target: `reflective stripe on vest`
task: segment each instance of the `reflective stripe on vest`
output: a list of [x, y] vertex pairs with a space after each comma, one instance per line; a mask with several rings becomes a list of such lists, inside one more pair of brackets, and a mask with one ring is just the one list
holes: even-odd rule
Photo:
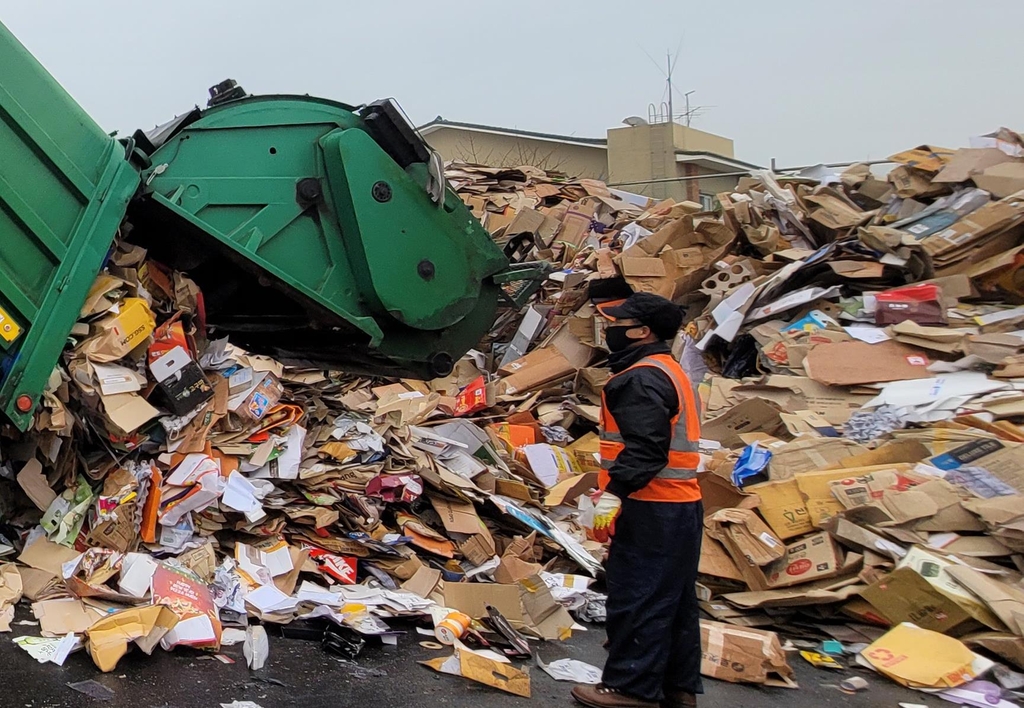
[[[670, 442], [670, 451], [691, 453], [699, 451], [699, 442], [690, 440], [686, 437], [687, 433], [687, 426], [683, 416], [679, 415], [679, 421], [674, 425], [673, 435]], [[606, 432], [600, 438], [607, 441], [624, 444], [626, 440], [617, 432]]]
[[[630, 497], [636, 499], [655, 501], [694, 501], [700, 499], [700, 491], [696, 481], [696, 472], [700, 462], [699, 449], [699, 420], [691, 386], [682, 368], [666, 353], [643, 358], [627, 370], [642, 366], [651, 366], [659, 369], [667, 375], [675, 387], [679, 404], [679, 410], [672, 420], [672, 435], [669, 448], [668, 463], [648, 486]], [[601, 423], [602, 427], [600, 446], [602, 474], [599, 482], [602, 489], [606, 487], [610, 479], [608, 472], [625, 446], [625, 442], [614, 419], [611, 414], [602, 395]]]

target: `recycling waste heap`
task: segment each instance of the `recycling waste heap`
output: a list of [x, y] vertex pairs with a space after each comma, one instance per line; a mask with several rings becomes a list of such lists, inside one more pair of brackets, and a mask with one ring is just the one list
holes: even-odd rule
[[[524, 307], [502, 306], [488, 335], [444, 376], [430, 380], [360, 376], [251, 353], [208, 325], [216, 296], [130, 238], [127, 222], [96, 278], [28, 433], [6, 425], [2, 442], [2, 616], [8, 628], [18, 601], [30, 602], [57, 657], [83, 644], [101, 669], [111, 671], [133, 642], [142, 651], [188, 646], [215, 650], [232, 630], [305, 624], [334, 626], [336, 646], [392, 637], [400, 623], [444, 624], [465, 674], [467, 654], [489, 645], [510, 656], [528, 657], [531, 640], [564, 640], [582, 623], [602, 621], [604, 597], [591, 588], [607, 547], [590, 532], [597, 465], [600, 391], [609, 374], [597, 305], [646, 290], [673, 299], [688, 313], [673, 348], [702, 400], [702, 484], [707, 516], [699, 583], [707, 675], [733, 681], [795, 686], [784, 649], [842, 645], [836, 660], [852, 670], [873, 670], [911, 688], [956, 692], [1006, 667], [1024, 668], [1024, 445], [1024, 280], [1024, 138], [1006, 128], [956, 150], [924, 145], [890, 157], [890, 164], [781, 174], [755, 170], [706, 212], [697, 203], [656, 200], [532, 167], [497, 168], [453, 162], [445, 167], [448, 182], [513, 264], [548, 263], [549, 273]], [[488, 683], [517, 695], [529, 695], [529, 675], [479, 654], [473, 660], [494, 662]], [[732, 649], [763, 654], [762, 666], [744, 669], [721, 658]], [[460, 663], [441, 659], [434, 668], [458, 674]]]

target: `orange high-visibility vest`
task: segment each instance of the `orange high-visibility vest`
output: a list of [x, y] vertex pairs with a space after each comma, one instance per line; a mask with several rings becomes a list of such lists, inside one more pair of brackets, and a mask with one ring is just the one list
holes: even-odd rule
[[[657, 354], [644, 358], [616, 376], [620, 376], [630, 370], [642, 366], [654, 367], [666, 372], [676, 389], [680, 409], [671, 421], [672, 433], [667, 466], [644, 488], [630, 495], [630, 499], [659, 502], [692, 502], [701, 500], [701, 492], [696, 477], [700, 459], [698, 448], [700, 436], [700, 422], [692, 388], [689, 379], [678, 363], [669, 354]], [[602, 469], [599, 476], [599, 488], [606, 489], [611, 479], [608, 472], [625, 446], [619, 427], [611, 413], [602, 393], [600, 454]]]

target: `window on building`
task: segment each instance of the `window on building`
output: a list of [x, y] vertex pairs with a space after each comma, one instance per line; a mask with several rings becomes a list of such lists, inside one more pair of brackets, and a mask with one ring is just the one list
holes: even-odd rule
[[700, 193], [700, 200], [701, 206], [704, 211], [714, 211], [717, 207], [717, 199], [715, 195], [710, 194]]

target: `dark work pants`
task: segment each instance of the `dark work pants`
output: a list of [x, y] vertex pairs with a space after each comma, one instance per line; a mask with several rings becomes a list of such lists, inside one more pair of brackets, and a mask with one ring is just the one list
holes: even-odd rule
[[700, 674], [701, 650], [698, 607], [695, 588], [703, 528], [703, 506], [701, 502], [675, 503], [637, 501], [626, 498], [617, 521], [606, 565], [608, 597], [607, 602], [607, 630], [609, 641], [609, 654], [603, 673], [604, 684], [638, 698], [654, 701], [662, 700], [666, 691], [703, 693]]

